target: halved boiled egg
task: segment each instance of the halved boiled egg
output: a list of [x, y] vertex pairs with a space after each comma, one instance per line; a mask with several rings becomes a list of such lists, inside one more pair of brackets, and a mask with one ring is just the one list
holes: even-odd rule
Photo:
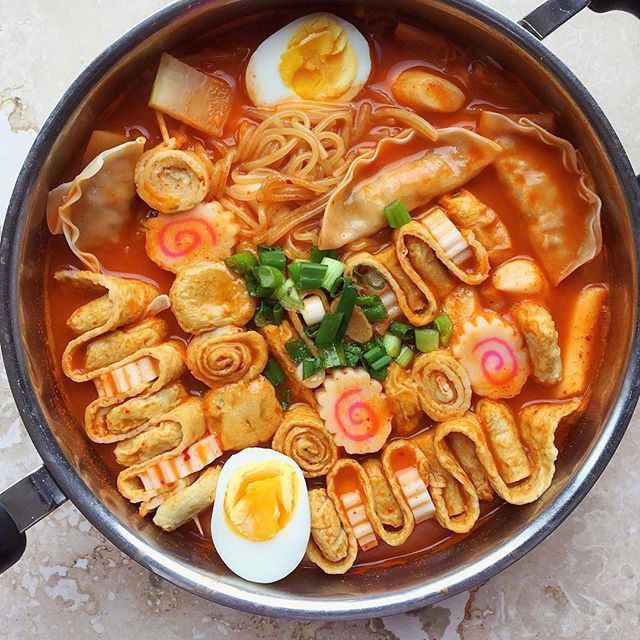
[[270, 449], [248, 448], [232, 456], [224, 465], [219, 477], [212, 516], [211, 527], [213, 543], [222, 560], [234, 573], [247, 580], [260, 583], [274, 582], [290, 574], [300, 563], [305, 553], [310, 535], [310, 513], [306, 483], [301, 470], [291, 458]]
[[367, 80], [371, 71], [371, 60], [369, 46], [362, 34], [350, 23], [332, 14], [326, 13], [316, 13], [298, 19], [283, 27], [264, 41], [251, 56], [246, 73], [246, 86], [250, 99], [258, 106], [271, 106], [281, 101], [302, 99], [317, 101], [344, 102], [350, 100], [360, 92]]

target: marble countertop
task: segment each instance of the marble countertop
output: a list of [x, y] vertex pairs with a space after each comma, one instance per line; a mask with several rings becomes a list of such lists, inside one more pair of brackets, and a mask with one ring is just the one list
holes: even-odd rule
[[[77, 638], [191, 640], [233, 638], [272, 640], [332, 639], [423, 640], [538, 638], [615, 639], [637, 637], [640, 614], [640, 550], [637, 543], [640, 507], [640, 415], [637, 411], [627, 434], [605, 473], [574, 513], [547, 540], [519, 562], [479, 588], [409, 614], [349, 623], [280, 621], [240, 613], [197, 598], [152, 575], [110, 545], [69, 502], [29, 531], [27, 551], [19, 564], [0, 577], [0, 639], [73, 640]], [[108, 44], [151, 13], [169, 3], [164, 0], [2, 0], [0, 24], [0, 222], [5, 211], [14, 180], [39, 127], [71, 81]], [[640, 21], [618, 12], [598, 16], [586, 10], [547, 39], [548, 46], [571, 67], [598, 100], [617, 131], [635, 167], [640, 172], [640, 74]], [[0, 490], [39, 465], [38, 457], [18, 417], [4, 371], [0, 367]], [[521, 18], [543, 0], [491, 0], [486, 3], [515, 19]]]

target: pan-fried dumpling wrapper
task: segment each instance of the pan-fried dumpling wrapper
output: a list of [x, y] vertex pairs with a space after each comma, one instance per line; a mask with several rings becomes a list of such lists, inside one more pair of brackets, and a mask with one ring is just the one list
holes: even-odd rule
[[135, 167], [135, 187], [140, 198], [152, 208], [164, 213], [173, 213], [192, 209], [201, 203], [209, 192], [211, 174], [213, 170], [212, 164], [205, 152], [188, 151], [177, 148], [179, 144], [175, 137], [142, 154], [137, 160]]
[[401, 527], [403, 523], [403, 513], [393, 493], [393, 491], [385, 474], [382, 462], [376, 458], [368, 458], [362, 462], [362, 466], [369, 477], [374, 498], [376, 511], [378, 514], [382, 523], [387, 526], [397, 528]]
[[242, 381], [207, 392], [204, 397], [207, 420], [211, 431], [217, 434], [223, 450], [239, 450], [249, 447], [253, 447], [271, 440], [283, 418], [283, 411], [277, 399], [274, 388], [262, 375], [251, 381]]
[[419, 448], [426, 458], [430, 473], [429, 491], [436, 510], [435, 518], [441, 526], [457, 533], [466, 533], [472, 529], [480, 514], [479, 498], [474, 486], [465, 472], [458, 469], [457, 475], [450, 474], [440, 463], [436, 455], [434, 446], [435, 428], [410, 439]]
[[376, 508], [376, 500], [371, 481], [367, 473], [360, 463], [350, 458], [344, 458], [337, 461], [327, 476], [327, 491], [338, 511], [342, 511], [345, 518], [356, 534], [357, 539], [365, 540], [362, 536], [363, 530], [359, 524], [354, 513], [355, 509], [350, 506], [352, 494], [358, 494], [362, 510], [358, 507], [360, 517], [366, 518], [375, 536], [391, 546], [398, 546], [404, 543], [413, 531], [415, 523], [410, 509], [398, 493], [397, 496], [392, 481], [389, 477], [390, 485], [403, 515], [403, 526], [399, 529], [390, 529], [385, 527]]
[[516, 324], [524, 336], [532, 366], [532, 372], [535, 379], [539, 382], [545, 384], [554, 384], [562, 378], [562, 364], [560, 348], [558, 342], [558, 335], [553, 318], [546, 308], [535, 302], [526, 300], [519, 303], [512, 308], [511, 315], [514, 319]]
[[208, 330], [227, 325], [244, 326], [253, 316], [256, 304], [254, 299], [250, 296], [242, 279], [226, 267], [225, 262], [200, 262], [181, 269], [176, 277], [170, 290], [171, 308], [180, 326], [184, 331], [197, 334]]
[[222, 467], [218, 465], [205, 469], [194, 482], [185, 488], [173, 493], [160, 504], [153, 519], [154, 524], [168, 532], [173, 531], [192, 520], [195, 516], [214, 503], [218, 480]]
[[487, 250], [490, 262], [494, 265], [500, 264], [512, 255], [512, 243], [508, 230], [495, 211], [483, 203], [475, 195], [463, 189], [454, 195], [446, 195], [440, 198], [439, 203], [445, 210], [449, 218], [458, 226], [472, 231], [477, 239]]
[[161, 214], [144, 222], [145, 234], [145, 250], [150, 259], [163, 269], [175, 273], [187, 265], [204, 261], [220, 261], [231, 255], [240, 228], [236, 221], [234, 213], [225, 209], [220, 203], [214, 201], [200, 204], [190, 210], [179, 213]]
[[477, 285], [481, 283], [489, 276], [490, 266], [487, 250], [476, 238], [471, 230], [457, 227], [445, 214], [441, 208], [433, 207], [417, 222], [408, 223], [411, 227], [403, 232], [405, 236], [409, 234], [429, 245], [440, 261], [453, 275], [466, 284]]
[[188, 391], [179, 383], [174, 383], [150, 395], [144, 395], [126, 400], [121, 404], [105, 406], [99, 401], [91, 403], [85, 413], [85, 430], [88, 436], [92, 441], [100, 443], [113, 443], [133, 437], [145, 429], [148, 421], [155, 416], [169, 411], [189, 397]]
[[392, 361], [389, 367], [384, 386], [391, 412], [393, 432], [397, 435], [404, 436], [410, 435], [419, 429], [422, 425], [423, 413], [420, 406], [416, 385], [416, 378], [408, 371]]
[[540, 402], [527, 405], [520, 411], [517, 428], [507, 405], [489, 400], [481, 400], [478, 417], [470, 412], [460, 418], [455, 418], [439, 425], [436, 429], [434, 445], [439, 462], [452, 475], [465, 472], [448, 443], [448, 438], [453, 434], [459, 434], [471, 442], [481, 465], [492, 487], [499, 496], [511, 504], [526, 504], [537, 500], [551, 484], [555, 470], [555, 463], [558, 453], [554, 443], [555, 433], [562, 419], [572, 415], [580, 408], [581, 400], [577, 398], [564, 402]]
[[[460, 128], [439, 129], [437, 142], [429, 141], [412, 131], [380, 140], [372, 153], [364, 154], [353, 161], [342, 181], [327, 203], [319, 238], [319, 246], [323, 249], [339, 248], [352, 241], [369, 236], [387, 226], [383, 207], [396, 200], [401, 200], [410, 211], [425, 205], [434, 198], [462, 186], [495, 160], [501, 150], [499, 145], [468, 130]], [[418, 158], [413, 157], [423, 151]]]
[[271, 354], [279, 363], [285, 375], [289, 387], [294, 398], [316, 409], [318, 405], [315, 395], [312, 389], [306, 387], [298, 377], [296, 372], [297, 366], [293, 362], [286, 349], [285, 344], [300, 337], [293, 329], [291, 324], [288, 321], [284, 320], [279, 326], [273, 325], [268, 325], [258, 330], [265, 339]]
[[537, 257], [555, 286], [578, 268], [599, 253], [602, 243], [600, 219], [601, 201], [593, 190], [590, 178], [583, 168], [575, 148], [566, 140], [559, 138], [525, 118], [515, 122], [499, 113], [483, 112], [479, 122], [479, 131], [499, 144], [504, 149], [495, 164], [498, 176], [517, 204], [530, 240]]
[[414, 387], [420, 407], [432, 420], [439, 422], [463, 415], [470, 408], [472, 393], [469, 378], [464, 368], [448, 351], [439, 350], [418, 355], [412, 366], [411, 375], [414, 381]]
[[71, 251], [93, 272], [100, 273], [100, 262], [90, 250], [118, 242], [133, 218], [136, 191], [133, 176], [136, 163], [143, 151], [146, 140], [142, 136], [133, 141], [126, 142], [103, 152], [93, 159], [72, 182], [63, 184], [49, 192], [47, 203], [47, 223], [51, 234], [64, 234]]
[[58, 282], [67, 283], [77, 288], [100, 293], [98, 297], [76, 309], [67, 320], [67, 326], [79, 336], [69, 342], [62, 356], [62, 367], [66, 375], [76, 382], [85, 381], [93, 377], [93, 372], [87, 370], [85, 363], [85, 351], [88, 344], [97, 337], [123, 326], [141, 320], [144, 316], [149, 305], [159, 294], [158, 289], [150, 284], [133, 279], [96, 274], [89, 271], [63, 270], [56, 273], [55, 278]]
[[411, 281], [424, 292], [432, 308], [436, 305], [436, 297], [442, 298], [448, 295], [455, 287], [455, 282], [451, 275], [437, 257], [430, 245], [425, 239], [423, 227], [416, 220], [404, 225], [394, 232], [394, 241], [396, 254], [401, 267]]
[[308, 493], [311, 521], [311, 535], [307, 549], [307, 557], [327, 574], [344, 574], [353, 566], [358, 552], [358, 547], [355, 535], [343, 511], [338, 510], [324, 488], [312, 488]]
[[242, 328], [229, 325], [203, 333], [193, 338], [188, 345], [186, 355], [188, 368], [196, 378], [211, 388], [216, 388], [242, 380], [247, 381], [255, 379], [265, 368], [268, 358], [268, 349], [264, 338], [258, 333], [254, 331], [247, 331]]
[[[173, 483], [162, 483], [158, 486], [145, 489], [141, 476], [165, 462], [169, 462], [192, 445], [208, 432], [202, 399], [192, 397], [167, 413], [157, 416], [148, 423], [148, 429], [137, 437], [146, 436], [151, 444], [154, 438], [153, 431], [159, 428], [168, 442], [170, 438], [168, 432], [173, 439], [176, 433], [180, 433], [175, 446], [161, 454], [137, 464], [130, 466], [119, 474], [117, 480], [117, 488], [123, 496], [133, 503], [145, 502], [159, 495], [170, 492], [173, 488]], [[144, 447], [140, 446], [141, 455], [144, 456]]]
[[[357, 253], [347, 259], [345, 273], [354, 280], [358, 287], [372, 294], [379, 295], [385, 304], [390, 317], [396, 315], [393, 310], [394, 302], [386, 303], [385, 289], [390, 289], [391, 299], [395, 296], [395, 301], [402, 312], [414, 326], [423, 326], [429, 323], [435, 315], [437, 307], [434, 296], [427, 284], [419, 278], [415, 282], [403, 269], [393, 247], [389, 247], [375, 256], [365, 252]], [[367, 276], [365, 275], [368, 270], [372, 270], [375, 278], [383, 278], [386, 284], [383, 289], [373, 290], [367, 283]]]
[[169, 331], [166, 321], [157, 317], [150, 317], [140, 323], [129, 325], [98, 337], [86, 345], [85, 358], [85, 368], [89, 371], [95, 371], [120, 361], [142, 348], [154, 346], [161, 343], [167, 339]]
[[292, 458], [301, 469], [306, 478], [315, 478], [325, 476], [338, 458], [338, 451], [333, 437], [316, 411], [308, 405], [297, 404], [287, 410], [281, 423], [274, 435], [271, 448]]

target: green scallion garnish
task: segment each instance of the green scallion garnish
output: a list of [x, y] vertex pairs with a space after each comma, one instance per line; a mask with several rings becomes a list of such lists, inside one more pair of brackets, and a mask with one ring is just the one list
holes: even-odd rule
[[267, 288], [275, 289], [281, 285], [284, 281], [284, 276], [282, 271], [272, 266], [262, 264], [255, 268], [255, 273], [261, 286]]
[[405, 205], [399, 200], [397, 200], [384, 207], [384, 215], [389, 226], [393, 228], [398, 228], [411, 221], [411, 217]]
[[285, 375], [279, 363], [275, 360], [270, 358], [267, 363], [263, 371], [264, 376], [274, 387], [278, 387], [285, 379]]
[[276, 289], [275, 296], [284, 309], [289, 310], [301, 310], [304, 308], [304, 304], [299, 295], [295, 287], [295, 285], [292, 279], [288, 278]]
[[363, 350], [359, 344], [355, 343], [344, 344], [344, 351], [346, 362], [346, 366], [352, 367], [356, 367], [360, 362]]
[[374, 362], [386, 356], [387, 356], [386, 349], [380, 345], [374, 344], [373, 346], [369, 346], [363, 354], [363, 358], [369, 366], [372, 366]]
[[305, 358], [302, 362], [302, 379], [304, 380], [315, 374], [315, 373], [323, 368], [322, 361], [320, 358]]
[[336, 336], [337, 334], [344, 316], [345, 315], [341, 312], [326, 313], [321, 322], [315, 338], [315, 344], [319, 346], [326, 346], [336, 342]]
[[343, 344], [339, 343], [320, 347], [319, 349], [323, 368], [329, 368], [346, 366], [346, 358]]
[[306, 343], [301, 339], [297, 339], [285, 343], [285, 348], [291, 359], [296, 364], [298, 364], [307, 358], [312, 358], [312, 355]]
[[447, 346], [451, 338], [453, 330], [453, 324], [450, 318], [447, 313], [442, 313], [433, 320], [433, 323], [436, 327], [439, 333], [440, 337], [440, 342], [442, 346]]
[[411, 348], [407, 345], [403, 345], [399, 354], [395, 359], [395, 361], [400, 367], [406, 368], [411, 362], [413, 358], [413, 352]]
[[412, 336], [414, 329], [413, 327], [405, 323], [397, 321], [393, 321], [389, 327], [389, 332], [399, 338], [403, 341], [410, 339]]
[[273, 306], [273, 316], [274, 324], [279, 326], [282, 322], [284, 315], [285, 310], [281, 304], [276, 301]]
[[275, 324], [274, 310], [267, 300], [262, 300], [259, 305], [254, 315], [253, 320], [257, 327], [261, 328], [271, 324]]
[[323, 257], [321, 264], [327, 266], [327, 270], [322, 281], [321, 286], [328, 291], [331, 292], [336, 282], [342, 275], [345, 269], [345, 264], [336, 259], [328, 257]]
[[438, 349], [440, 337], [439, 333], [436, 329], [426, 328], [422, 328], [418, 329], [415, 329], [415, 336], [416, 346], [418, 350], [424, 353], [433, 351]]
[[343, 287], [335, 312], [339, 312], [343, 314], [343, 318], [337, 333], [336, 336], [336, 341], [341, 341], [344, 337], [352, 315], [356, 302], [358, 296], [355, 288], [350, 282]]
[[391, 333], [386, 333], [383, 337], [383, 344], [386, 351], [389, 356], [393, 358], [397, 357], [401, 351], [402, 345], [401, 339], [395, 335]]
[[370, 321], [377, 321], [385, 319], [387, 316], [387, 311], [382, 301], [379, 296], [371, 295], [364, 296], [359, 296], [356, 300], [356, 304], [361, 307], [366, 317]]
[[224, 262], [227, 267], [239, 275], [243, 277], [258, 265], [258, 260], [254, 254], [249, 251], [242, 251], [226, 258]]
[[273, 247], [269, 245], [259, 245], [258, 250], [258, 258], [259, 264], [264, 265], [271, 266], [282, 271], [286, 265], [286, 257], [283, 250], [279, 247]]
[[309, 262], [298, 262], [299, 268], [297, 278], [293, 278], [298, 290], [307, 291], [320, 289], [324, 279], [328, 270], [328, 266], [324, 264], [320, 264]]
[[263, 287], [260, 283], [258, 276], [255, 274], [255, 269], [245, 274], [244, 278], [247, 291], [251, 296], [259, 298], [269, 298], [272, 294], [274, 290], [269, 287]]
[[310, 252], [310, 261], [314, 263], [321, 263], [324, 258], [327, 257], [335, 259], [337, 258], [337, 251], [334, 249], [322, 250], [315, 246], [312, 246]]

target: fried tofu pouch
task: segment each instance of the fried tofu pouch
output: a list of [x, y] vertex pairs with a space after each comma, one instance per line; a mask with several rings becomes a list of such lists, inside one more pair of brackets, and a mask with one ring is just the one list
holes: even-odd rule
[[170, 495], [159, 506], [153, 519], [154, 524], [168, 532], [174, 531], [189, 521], [202, 511], [213, 504], [219, 477], [222, 467], [218, 465], [207, 469], [190, 485]]
[[118, 475], [117, 484], [118, 489], [123, 496], [133, 503], [146, 502], [158, 495], [170, 492], [174, 486], [165, 484], [160, 487], [145, 489], [141, 476], [152, 468], [170, 460], [182, 452], [208, 432], [202, 400], [194, 396], [167, 413], [157, 416], [149, 422], [146, 430], [131, 440], [118, 444], [116, 455], [122, 460], [132, 464]]
[[256, 304], [254, 299], [250, 296], [242, 279], [226, 267], [225, 262], [200, 262], [187, 266], [179, 271], [170, 290], [171, 307], [178, 323], [184, 331], [196, 334], [227, 325], [244, 326], [253, 316]]
[[[117, 277], [94, 273], [90, 271], [62, 270], [55, 273], [55, 278], [58, 282], [91, 292], [97, 292], [99, 296], [75, 310], [67, 321], [67, 325], [78, 337], [70, 341], [63, 353], [62, 360], [63, 371], [68, 377], [77, 382], [83, 382], [94, 377], [94, 368], [88, 367], [86, 351], [90, 343], [96, 338], [121, 327], [142, 320], [149, 305], [159, 294], [159, 290], [150, 284], [134, 279]], [[92, 360], [97, 359], [100, 367], [100, 358], [94, 354]]]
[[195, 336], [188, 345], [186, 355], [188, 368], [197, 379], [213, 389], [243, 380], [251, 381], [261, 374], [266, 365], [268, 358], [268, 349], [264, 338], [257, 332], [229, 325]]
[[317, 478], [326, 475], [338, 458], [338, 451], [333, 437], [316, 411], [308, 405], [298, 404], [290, 408], [285, 412], [284, 417], [273, 438], [272, 445], [273, 449], [288, 456], [294, 460], [307, 478]]
[[239, 450], [270, 441], [283, 419], [283, 410], [277, 399], [274, 388], [262, 375], [249, 382], [242, 381], [207, 392], [204, 397], [204, 407], [210, 431], [217, 434], [223, 450]]

